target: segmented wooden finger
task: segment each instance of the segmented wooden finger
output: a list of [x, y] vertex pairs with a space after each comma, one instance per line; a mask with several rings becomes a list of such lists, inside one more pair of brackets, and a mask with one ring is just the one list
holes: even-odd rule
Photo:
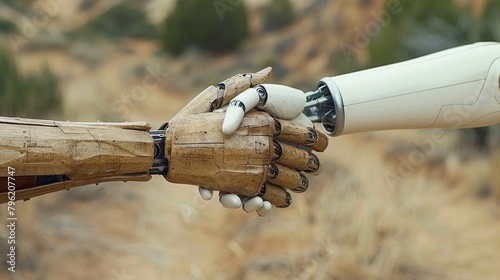
[[307, 127], [301, 124], [290, 121], [274, 119], [275, 123], [275, 137], [279, 137], [278, 138], [288, 142], [309, 146], [316, 151], [322, 152], [327, 148], [328, 144], [328, 137], [324, 134], [318, 131], [313, 128]]
[[278, 186], [268, 183], [267, 183], [262, 186], [261, 192], [259, 196], [261, 196], [263, 200], [268, 201], [275, 206], [279, 208], [285, 208], [291, 205], [293, 201], [291, 195], [284, 189]]
[[320, 165], [319, 160], [315, 155], [297, 147], [275, 141], [274, 142], [274, 152], [273, 161], [280, 164], [296, 170], [309, 172], [313, 173], [318, 170]]
[[271, 183], [273, 184], [293, 191], [299, 193], [306, 191], [309, 185], [308, 181], [304, 174], [300, 173], [297, 171], [284, 166], [273, 163], [271, 163], [268, 170], [268, 175], [267, 182]]
[[217, 97], [210, 102], [210, 112], [221, 107], [228, 104], [232, 99], [245, 90], [249, 88], [265, 82], [271, 76], [272, 68], [268, 67], [256, 73], [237, 74], [223, 81], [217, 85], [218, 92], [217, 93]]
[[[316, 133], [317, 135], [317, 139], [316, 143], [311, 147], [316, 151], [323, 152], [328, 146], [329, 141], [329, 137], [325, 134], [315, 129], [313, 129]], [[309, 128], [311, 129], [313, 128]]]

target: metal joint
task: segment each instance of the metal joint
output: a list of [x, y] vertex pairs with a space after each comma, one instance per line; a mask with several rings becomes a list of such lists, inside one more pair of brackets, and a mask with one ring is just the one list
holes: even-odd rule
[[321, 123], [322, 126], [325, 132], [330, 135], [337, 136], [342, 134], [344, 126], [344, 116], [343, 101], [339, 91], [335, 84], [328, 79], [322, 79], [320, 82], [316, 90], [306, 93], [306, 104], [304, 109], [304, 113], [312, 122]]
[[168, 162], [165, 156], [165, 140], [166, 130], [150, 130], [149, 133], [153, 139], [154, 145], [154, 155], [153, 166], [149, 170], [149, 174], [154, 175], [166, 175], [168, 171]]

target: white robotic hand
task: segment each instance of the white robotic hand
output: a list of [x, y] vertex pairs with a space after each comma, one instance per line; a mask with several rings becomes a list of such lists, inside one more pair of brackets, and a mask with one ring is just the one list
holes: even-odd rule
[[[271, 84], [262, 84], [253, 88], [249, 88], [231, 100], [227, 108], [222, 130], [226, 134], [230, 134], [236, 131], [242, 121], [244, 114], [255, 108], [265, 111], [275, 118], [290, 120], [308, 127], [313, 127], [312, 121], [302, 113], [306, 102], [306, 97], [304, 93], [297, 89], [281, 85]], [[229, 193], [219, 193], [219, 202], [226, 208], [233, 209], [237, 209], [242, 206], [243, 210], [248, 213], [257, 212], [259, 216], [264, 216], [270, 211], [272, 207], [271, 203], [257, 196], [253, 197], [244, 197]], [[206, 200], [210, 200], [213, 196], [213, 191], [200, 186], [199, 190], [201, 197]]]
[[306, 116], [302, 114], [306, 101], [306, 95], [300, 90], [286, 86], [274, 84], [262, 84], [253, 88], [249, 88], [237, 96], [229, 103], [223, 124], [222, 131], [226, 134], [230, 134], [236, 131], [242, 121], [244, 114], [255, 108], [265, 111], [275, 118], [290, 120], [300, 123], [308, 127], [312, 127], [312, 122]]

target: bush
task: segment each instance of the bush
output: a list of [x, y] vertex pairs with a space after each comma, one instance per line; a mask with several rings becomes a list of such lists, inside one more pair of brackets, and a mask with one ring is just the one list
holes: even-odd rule
[[294, 13], [293, 8], [289, 0], [274, 0], [269, 2], [268, 6], [265, 7], [263, 15], [263, 30], [273, 30], [281, 28], [293, 21], [294, 17]]
[[61, 93], [58, 79], [51, 71], [47, 64], [45, 64], [40, 74], [32, 74], [24, 76], [20, 75], [11, 54], [4, 49], [0, 47], [0, 114], [6, 116], [16, 116], [40, 118], [54, 117], [60, 113], [61, 101]]
[[2, 0], [3, 4], [7, 5], [19, 12], [25, 13], [29, 11], [29, 7], [33, 4], [34, 0]]
[[114, 39], [127, 37], [140, 38], [158, 38], [158, 33], [156, 27], [150, 23], [148, 21], [143, 11], [135, 7], [132, 7], [126, 4], [119, 4], [114, 6], [105, 12], [87, 22], [84, 26], [72, 31], [69, 35], [73, 37], [90, 37], [99, 36]]
[[17, 28], [15, 24], [10, 21], [2, 19], [0, 19], [0, 32], [5, 34], [9, 34], [11, 32], [16, 32], [17, 30]]
[[187, 48], [191, 46], [199, 48], [204, 51], [220, 53], [233, 49], [244, 39], [248, 36], [248, 32], [247, 11], [243, 3], [235, 5], [233, 0], [202, 1], [196, 0], [177, 0], [175, 8], [165, 21], [162, 33], [162, 43], [165, 50], [174, 55], [179, 55]]
[[483, 16], [483, 20], [480, 25], [479, 29], [480, 29], [479, 35], [481, 40], [490, 41], [500, 41], [500, 17], [498, 16], [500, 13], [500, 1], [490, 0], [487, 5], [485, 9], [485, 13]]

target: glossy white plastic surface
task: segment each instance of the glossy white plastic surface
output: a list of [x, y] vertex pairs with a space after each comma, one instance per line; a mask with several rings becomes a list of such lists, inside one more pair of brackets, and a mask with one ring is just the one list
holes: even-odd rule
[[[236, 131], [240, 124], [243, 118], [245, 113], [251, 110], [259, 104], [260, 99], [257, 91], [253, 88], [249, 88], [234, 98], [231, 102], [226, 111], [226, 113], [222, 128], [223, 133], [228, 135]], [[245, 110], [241, 107], [230, 105], [234, 101], [239, 101], [244, 104]]]
[[336, 85], [343, 101], [343, 129], [334, 135], [340, 135], [359, 132], [396, 129], [441, 128], [461, 128], [487, 126], [500, 123], [500, 43], [478, 43], [459, 47], [404, 62], [339, 76], [321, 79], [325, 84]]
[[[263, 84], [259, 86], [264, 88], [266, 93], [266, 97], [263, 101], [256, 88], [251, 88], [246, 90], [237, 96], [232, 100], [227, 108], [225, 117], [222, 128], [223, 133], [228, 135], [237, 130], [243, 118], [245, 113], [257, 107], [267, 112], [274, 117], [284, 119], [293, 119], [299, 117], [302, 113], [306, 100], [305, 94], [300, 90], [286, 86], [273, 84]], [[232, 105], [230, 104], [234, 101], [239, 101], [244, 104], [245, 111], [240, 107]]]
[[293, 119], [299, 116], [302, 112], [304, 108], [306, 101], [306, 97], [303, 91], [290, 87], [281, 85], [271, 84], [262, 84], [261, 86], [266, 90], [267, 94], [267, 99], [263, 105], [258, 104], [258, 108], [262, 109], [269, 113], [271, 116], [284, 119]]

